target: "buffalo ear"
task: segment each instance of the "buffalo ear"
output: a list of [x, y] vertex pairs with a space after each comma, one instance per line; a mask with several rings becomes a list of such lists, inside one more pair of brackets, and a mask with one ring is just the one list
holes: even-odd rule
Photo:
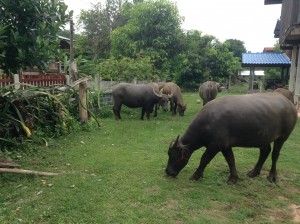
[[176, 141], [172, 141], [170, 145], [170, 148], [172, 148], [178, 144], [179, 139], [180, 135], [178, 135], [176, 139], [174, 140]]

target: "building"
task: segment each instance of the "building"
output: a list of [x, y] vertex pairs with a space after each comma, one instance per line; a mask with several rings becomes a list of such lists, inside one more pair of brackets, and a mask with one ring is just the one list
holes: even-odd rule
[[[282, 4], [280, 18], [276, 23], [274, 31], [274, 37], [279, 39], [280, 48], [285, 51], [291, 52], [291, 66], [289, 76], [289, 88], [294, 94], [294, 100], [297, 104], [298, 109], [299, 108], [300, 94], [300, 65], [300, 49], [299, 51], [300, 45], [300, 0], [265, 0], [264, 3], [265, 5], [276, 4]], [[289, 55], [289, 53], [286, 54]]]

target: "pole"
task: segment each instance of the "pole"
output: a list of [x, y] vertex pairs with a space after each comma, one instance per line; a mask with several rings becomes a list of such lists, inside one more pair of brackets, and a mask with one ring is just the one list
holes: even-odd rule
[[254, 77], [254, 67], [250, 67], [250, 71], [249, 82], [249, 90], [252, 94], [253, 91], [253, 87]]
[[77, 80], [76, 69], [76, 67], [74, 57], [74, 43], [73, 45], [74, 41], [74, 24], [72, 18], [70, 21], [70, 73], [71, 81], [73, 82]]

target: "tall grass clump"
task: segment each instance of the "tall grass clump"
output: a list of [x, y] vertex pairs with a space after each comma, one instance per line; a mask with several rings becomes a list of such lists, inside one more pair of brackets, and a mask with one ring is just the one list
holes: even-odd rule
[[78, 128], [77, 122], [78, 112], [78, 102], [74, 96], [76, 92], [72, 89], [64, 89], [64, 91], [60, 88], [55, 86], [51, 87], [37, 87], [26, 85], [26, 89], [22, 90], [16, 90], [11, 86], [0, 89], [0, 148], [11, 145], [34, 141], [38, 142], [46, 138], [52, 138], [67, 134], [71, 131]]

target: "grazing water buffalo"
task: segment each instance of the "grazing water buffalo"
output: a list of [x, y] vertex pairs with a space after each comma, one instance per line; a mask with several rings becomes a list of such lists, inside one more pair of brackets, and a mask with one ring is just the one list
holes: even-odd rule
[[121, 83], [116, 86], [112, 89], [112, 94], [114, 101], [113, 111], [115, 116], [116, 121], [121, 119], [120, 112], [121, 108], [123, 104], [131, 108], [135, 108], [142, 107], [141, 119], [145, 119], [144, 118], [145, 111], [148, 120], [150, 118], [150, 114], [153, 110], [154, 105], [158, 103], [161, 105], [164, 110], [166, 110], [168, 102], [168, 97], [162, 94], [159, 90], [157, 85], [153, 84], [139, 84]]
[[172, 115], [176, 115], [177, 105], [178, 107], [178, 111], [180, 116], [183, 116], [186, 109], [186, 105], [183, 100], [180, 87], [176, 84], [171, 82], [168, 82], [164, 84], [163, 89], [163, 93], [166, 94], [171, 94], [170, 101], [170, 109], [172, 113]]
[[164, 84], [163, 82], [158, 82], [160, 83], [149, 83], [154, 86], [154, 88], [158, 89], [160, 93], [162, 93], [162, 99], [157, 103], [156, 103], [154, 107], [156, 109], [154, 109], [155, 111], [153, 116], [156, 117], [157, 117], [157, 113], [159, 106], [162, 106], [163, 111], [166, 112], [168, 111], [168, 103], [171, 96], [170, 94], [163, 94], [162, 92], [163, 92], [162, 88]]
[[283, 95], [288, 99], [294, 104], [294, 97], [292, 92], [291, 91], [284, 88], [278, 88], [274, 90], [274, 91], [279, 93]]
[[212, 81], [208, 81], [203, 83], [202, 83], [199, 88], [199, 95], [200, 97], [203, 101], [203, 106], [208, 102], [216, 98], [218, 91], [218, 84], [216, 82]]
[[221, 151], [227, 162], [230, 170], [230, 175], [227, 182], [233, 184], [237, 182], [238, 178], [232, 147], [256, 147], [260, 149], [260, 153], [258, 161], [252, 170], [248, 172], [248, 177], [254, 177], [259, 175], [263, 165], [268, 156], [271, 151], [271, 143], [274, 142], [272, 154], [272, 165], [268, 177], [269, 181], [274, 182], [277, 178], [276, 163], [283, 144], [288, 138], [294, 128], [297, 118], [297, 111], [292, 103], [279, 93], [272, 92], [270, 93], [260, 93], [238, 96], [227, 96], [215, 99], [203, 107], [191, 123], [185, 133], [170, 144], [168, 152], [169, 158], [166, 170], [166, 174], [175, 178], [188, 162], [193, 152], [204, 145], [207, 148], [202, 156], [199, 166], [190, 179], [197, 180], [203, 177], [203, 173], [205, 168], [217, 153]]

